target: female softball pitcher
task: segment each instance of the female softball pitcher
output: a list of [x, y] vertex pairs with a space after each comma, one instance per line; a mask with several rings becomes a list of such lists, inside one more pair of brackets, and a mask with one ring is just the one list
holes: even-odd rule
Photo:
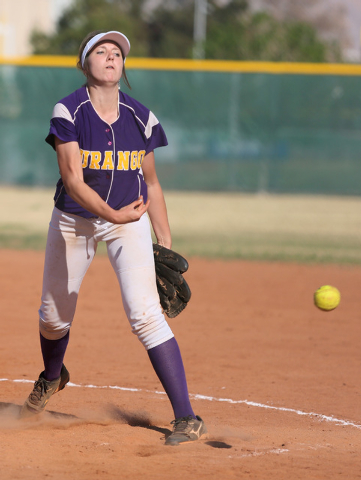
[[166, 440], [165, 445], [174, 445], [197, 440], [206, 430], [203, 420], [194, 414], [190, 403], [183, 363], [178, 345], [161, 309], [156, 283], [153, 250], [148, 214], [158, 242], [167, 248], [171, 248], [171, 236], [163, 194], [155, 171], [154, 149], [168, 144], [165, 134], [154, 114], [137, 101], [119, 90], [120, 78], [129, 86], [124, 66], [130, 47], [129, 39], [120, 32], [111, 31], [106, 33], [92, 32], [83, 41], [80, 48], [78, 66], [87, 78], [86, 84], [56, 104], [53, 111], [49, 133], [46, 140], [56, 151], [61, 177], [57, 184], [54, 200], [55, 204], [50, 223], [46, 250], [41, 305], [39, 312], [40, 339], [44, 368], [21, 410], [21, 418], [41, 413], [51, 396], [64, 388], [69, 379], [69, 374], [63, 362], [81, 283], [94, 256], [99, 241], [105, 241], [109, 258], [120, 285], [124, 308], [133, 332], [147, 350], [151, 363], [169, 398], [174, 412], [173, 431]]

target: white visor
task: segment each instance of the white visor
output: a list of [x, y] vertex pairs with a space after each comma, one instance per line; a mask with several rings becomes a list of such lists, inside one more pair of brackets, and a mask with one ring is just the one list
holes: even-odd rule
[[81, 58], [81, 64], [84, 68], [84, 62], [87, 54], [93, 47], [95, 45], [101, 41], [109, 40], [114, 42], [120, 46], [124, 56], [124, 61], [130, 50], [130, 43], [127, 37], [123, 34], [117, 31], [108, 31], [110, 32], [102, 33], [98, 34], [91, 38], [84, 48]]

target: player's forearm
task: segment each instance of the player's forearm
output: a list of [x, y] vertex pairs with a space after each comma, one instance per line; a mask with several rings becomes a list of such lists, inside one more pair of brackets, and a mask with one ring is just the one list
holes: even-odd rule
[[108, 221], [113, 222], [113, 214], [114, 210], [92, 189], [80, 179], [72, 177], [68, 179], [63, 179], [63, 181], [67, 194], [76, 202], [81, 206], [96, 216], [98, 216]]
[[166, 205], [161, 187], [159, 183], [148, 185], [148, 197], [150, 200], [150, 205], [148, 209], [148, 212], [152, 225], [158, 243], [168, 248], [171, 248], [172, 242], [171, 237], [171, 233], [168, 218]]
[[135, 201], [128, 205], [118, 210], [115, 210], [108, 205], [99, 195], [79, 178], [75, 176], [70, 176], [65, 180], [63, 179], [64, 186], [69, 196], [81, 206], [95, 215], [100, 217], [111, 223], [118, 224], [123, 224], [138, 221], [142, 215], [146, 212], [149, 206], [149, 200], [145, 205], [141, 196]]

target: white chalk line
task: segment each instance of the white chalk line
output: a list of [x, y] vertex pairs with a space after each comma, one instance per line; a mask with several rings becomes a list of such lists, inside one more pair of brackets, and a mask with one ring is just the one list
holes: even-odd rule
[[241, 458], [250, 457], [263, 456], [269, 454], [275, 454], [279, 455], [280, 454], [287, 453], [290, 451], [287, 449], [270, 449], [272, 450], [264, 451], [257, 451], [245, 454], [243, 454], [236, 456], [229, 455], [228, 458]]
[[[340, 426], [350, 426], [361, 430], [361, 425], [356, 423], [336, 418], [333, 416], [329, 416], [312, 412], [305, 412], [300, 410], [284, 407], [278, 407], [259, 403], [247, 400], [236, 400], [225, 398], [221, 398], [206, 396], [199, 394], [190, 394], [190, 397], [197, 400], [202, 400], [218, 402], [223, 402], [233, 404], [244, 404], [249, 406], [286, 412], [293, 413], [302, 416], [314, 417], [322, 421], [332, 422]], [[83, 388], [106, 389], [110, 389], [133, 392], [143, 392], [161, 395], [166, 395], [165, 392], [134, 388], [130, 388], [117, 386], [106, 386], [86, 385], [76, 384], [69, 382], [67, 386], [72, 387]], [[20, 379], [12, 379], [0, 378], [0, 382], [29, 383], [34, 383], [34, 380]]]

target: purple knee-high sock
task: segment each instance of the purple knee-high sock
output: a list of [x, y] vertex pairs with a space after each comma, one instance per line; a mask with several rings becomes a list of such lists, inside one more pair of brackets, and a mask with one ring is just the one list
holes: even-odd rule
[[56, 340], [49, 340], [45, 338], [40, 334], [40, 338], [41, 348], [45, 370], [44, 368], [44, 378], [49, 381], [59, 378], [61, 370], [66, 349], [68, 344], [69, 338], [69, 330], [66, 335], [60, 339]]
[[178, 344], [174, 337], [169, 340], [153, 348], [148, 350], [148, 354], [154, 369], [165, 390], [172, 405], [174, 412], [175, 418], [186, 417], [190, 415], [194, 418], [196, 418], [190, 403], [185, 373], [182, 359]]

